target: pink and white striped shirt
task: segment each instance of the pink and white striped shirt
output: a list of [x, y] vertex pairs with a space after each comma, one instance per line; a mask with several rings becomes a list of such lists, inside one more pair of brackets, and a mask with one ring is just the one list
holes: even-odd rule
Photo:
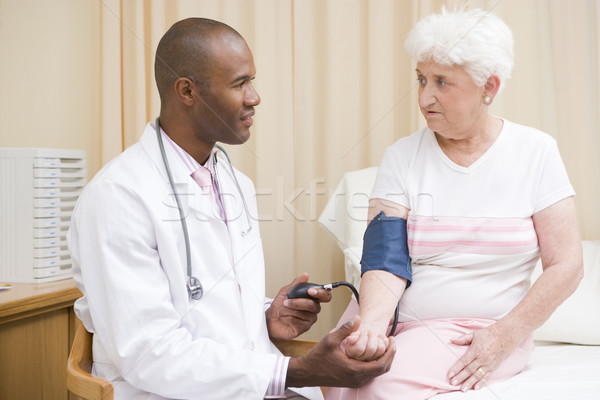
[[499, 319], [511, 310], [529, 291], [531, 273], [539, 257], [538, 240], [532, 218], [534, 214], [574, 193], [554, 139], [542, 132], [504, 120], [503, 128], [495, 142], [481, 157], [468, 167], [458, 165], [448, 158], [439, 146], [434, 133], [428, 127], [398, 141], [386, 150], [371, 196], [392, 201], [408, 208], [407, 233], [413, 273], [413, 284], [404, 293], [400, 303], [401, 321], [459, 317]]

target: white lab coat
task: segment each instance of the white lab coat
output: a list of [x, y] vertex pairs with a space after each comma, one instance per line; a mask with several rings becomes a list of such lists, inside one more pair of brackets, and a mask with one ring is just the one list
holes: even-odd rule
[[[198, 301], [188, 300], [186, 285], [186, 255], [180, 218], [161, 156], [153, 124], [149, 122], [140, 141], [105, 166], [86, 187], [75, 208], [69, 234], [69, 243], [73, 259], [73, 276], [84, 296], [75, 303], [75, 310], [88, 330], [93, 332], [94, 373], [113, 382], [116, 399], [262, 399], [271, 379], [278, 351], [268, 338], [265, 316], [265, 272], [253, 183], [247, 177], [235, 171], [251, 215], [252, 229], [245, 237], [241, 234], [249, 225], [227, 161], [219, 159], [216, 169], [228, 221], [227, 225], [215, 216], [207, 195], [202, 192], [172, 148], [165, 141], [165, 148], [174, 180], [184, 208], [190, 237], [193, 275], [202, 281], [204, 296]], [[310, 398], [322, 398], [317, 387], [297, 391]]]

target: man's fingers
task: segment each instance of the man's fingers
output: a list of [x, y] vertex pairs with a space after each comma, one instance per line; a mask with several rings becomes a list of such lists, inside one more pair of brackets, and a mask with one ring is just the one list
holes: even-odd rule
[[294, 286], [300, 283], [303, 283], [308, 282], [308, 277], [309, 277], [308, 273], [305, 272], [300, 275], [293, 280], [290, 286]]
[[396, 338], [392, 336], [393, 337], [389, 337], [388, 344], [387, 348], [383, 354], [378, 360], [384, 364], [385, 368], [385, 372], [389, 371], [393, 359], [396, 353]]
[[325, 289], [319, 288], [309, 288], [307, 292], [311, 297], [320, 302], [328, 302], [330, 301], [332, 296], [330, 291]]
[[335, 331], [331, 334], [337, 343], [339, 343], [359, 328], [360, 324], [360, 316], [356, 315], [354, 317], [342, 325], [339, 329]]
[[296, 299], [288, 299], [284, 300], [283, 304], [287, 309], [288, 314], [291, 314], [295, 312], [300, 313], [309, 313], [318, 314], [321, 309], [320, 302], [310, 299], [302, 298]]

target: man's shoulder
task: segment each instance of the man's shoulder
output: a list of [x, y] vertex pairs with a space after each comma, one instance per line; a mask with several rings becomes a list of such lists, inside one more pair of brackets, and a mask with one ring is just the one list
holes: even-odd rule
[[108, 162], [94, 177], [91, 183], [95, 181], [99, 183], [108, 181], [121, 182], [137, 182], [142, 177], [146, 176], [152, 167], [152, 163], [142, 145], [138, 142], [125, 150], [120, 154]]
[[116, 190], [123, 191], [137, 192], [148, 186], [148, 182], [153, 179], [153, 172], [155, 168], [151, 160], [142, 145], [138, 142], [127, 149], [107, 163], [92, 179], [87, 185], [82, 196], [87, 195], [100, 196], [102, 197], [111, 196]]

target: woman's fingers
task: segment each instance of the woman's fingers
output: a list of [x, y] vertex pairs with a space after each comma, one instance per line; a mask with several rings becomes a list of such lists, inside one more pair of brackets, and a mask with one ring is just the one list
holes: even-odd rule
[[384, 353], [387, 348], [389, 343], [389, 339], [376, 334], [370, 331], [360, 331], [360, 335], [358, 337], [354, 336], [349, 336], [346, 345], [346, 354], [352, 358], [364, 361], [369, 361], [378, 358]]
[[[487, 371], [487, 367], [477, 362], [474, 362], [462, 369], [461, 374], [464, 373], [468, 374], [467, 378], [462, 382], [460, 390], [465, 392], [471, 389], [479, 389], [484, 386], [487, 379], [487, 374], [492, 371]], [[453, 380], [452, 384], [455, 384]]]
[[470, 346], [467, 350], [450, 369], [448, 375], [451, 384], [455, 386], [459, 386], [462, 392], [472, 389], [478, 389], [484, 386], [490, 373], [498, 367], [505, 357], [504, 347], [502, 342], [494, 332], [492, 328], [487, 328], [475, 332], [471, 334], [465, 335], [452, 340], [453, 344]]

